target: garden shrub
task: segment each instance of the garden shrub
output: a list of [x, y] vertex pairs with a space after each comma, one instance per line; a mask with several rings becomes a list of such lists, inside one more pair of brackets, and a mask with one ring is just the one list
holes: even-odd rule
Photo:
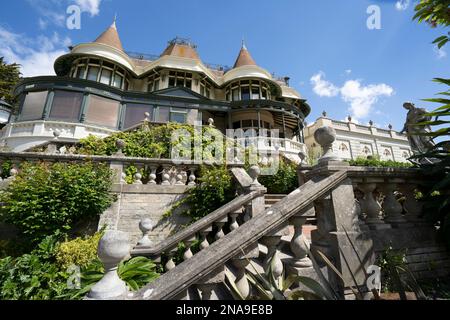
[[229, 172], [225, 166], [201, 166], [198, 180], [196, 186], [188, 190], [186, 197], [176, 203], [166, 214], [166, 217], [173, 213], [174, 210], [184, 204], [187, 204], [188, 209], [182, 213], [191, 218], [191, 223], [197, 221], [228, 202], [235, 197], [233, 190], [232, 179]]
[[299, 187], [297, 173], [297, 165], [280, 158], [279, 164], [279, 168], [276, 174], [268, 176], [260, 176], [258, 179], [260, 183], [264, 185], [267, 189], [269, 194], [288, 194], [290, 193]]
[[369, 158], [363, 157], [359, 157], [354, 160], [350, 160], [349, 162], [351, 166], [356, 166], [377, 167], [381, 167], [402, 168], [409, 168], [413, 166], [411, 163], [405, 162], [398, 162], [390, 160], [384, 161], [386, 160], [380, 160], [380, 156], [374, 156]]
[[98, 243], [104, 232], [97, 232], [96, 234], [90, 237], [82, 238], [77, 238], [73, 240], [64, 242], [59, 245], [56, 251], [56, 260], [62, 269], [66, 269], [72, 265], [76, 265], [82, 267], [87, 267], [97, 256], [97, 251]]
[[86, 219], [96, 218], [114, 202], [114, 196], [109, 192], [112, 184], [112, 171], [105, 165], [87, 162], [83, 164], [75, 164], [57, 163], [53, 164], [43, 163], [34, 164], [24, 163], [15, 179], [0, 196], [0, 202], [5, 203], [0, 209], [0, 220], [15, 226], [19, 229], [23, 238], [31, 245], [38, 243], [48, 235], [66, 234], [76, 222]]

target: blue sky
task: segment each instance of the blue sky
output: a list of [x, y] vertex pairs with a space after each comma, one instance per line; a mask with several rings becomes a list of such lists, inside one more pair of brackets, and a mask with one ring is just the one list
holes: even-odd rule
[[[24, 76], [51, 74], [54, 59], [66, 51], [68, 45], [92, 41], [112, 22], [114, 15], [118, 15], [117, 24], [125, 50], [160, 55], [169, 40], [177, 36], [191, 38], [198, 46], [199, 54], [204, 62], [228, 65], [233, 65], [243, 37], [253, 57], [260, 66], [280, 76], [289, 76], [291, 85], [310, 103], [313, 113], [306, 119], [311, 123], [325, 110], [333, 119], [344, 120], [350, 113], [357, 122], [365, 124], [372, 119], [379, 127], [385, 127], [390, 123], [399, 131], [403, 125], [405, 112], [401, 105], [407, 100], [430, 109], [435, 105], [419, 101], [431, 97], [443, 88], [430, 80], [435, 77], [448, 77], [450, 71], [449, 46], [440, 51], [431, 44], [433, 39], [444, 33], [444, 29], [432, 29], [425, 25], [412, 21], [414, 0], [347, 0], [343, 1], [329, 0], [300, 1], [296, 0], [234, 0], [222, 1], [200, 0], [181, 1], [169, 0], [18, 0], [3, 3], [0, 13], [0, 56], [5, 56], [7, 61], [22, 63]], [[78, 4], [83, 11], [80, 30], [69, 30], [66, 26], [66, 8], [72, 4]], [[370, 15], [366, 12], [370, 5], [378, 5], [381, 13], [381, 29], [369, 30], [366, 22]]]

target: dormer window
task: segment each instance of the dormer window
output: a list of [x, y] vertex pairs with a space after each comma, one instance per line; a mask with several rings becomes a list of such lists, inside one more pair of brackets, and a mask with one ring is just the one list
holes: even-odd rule
[[169, 80], [168, 87], [185, 87], [191, 89], [192, 89], [192, 73], [181, 72], [177, 71], [170, 71], [169, 74]]

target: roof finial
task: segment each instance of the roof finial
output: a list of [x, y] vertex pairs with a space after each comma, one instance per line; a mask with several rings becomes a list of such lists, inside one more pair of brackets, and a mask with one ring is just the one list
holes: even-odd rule
[[247, 48], [245, 44], [245, 40], [243, 35], [242, 40], [242, 44], [241, 48], [245, 50], [247, 50]]
[[110, 26], [114, 28], [116, 29], [117, 14], [116, 12], [114, 18], [112, 25]]

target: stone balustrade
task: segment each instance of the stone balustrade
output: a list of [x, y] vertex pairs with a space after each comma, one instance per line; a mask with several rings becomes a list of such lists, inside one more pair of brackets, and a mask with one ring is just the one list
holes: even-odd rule
[[[15, 175], [20, 169], [21, 163], [26, 162], [44, 162], [53, 163], [57, 162], [68, 163], [84, 163], [88, 161], [96, 163], [103, 163], [108, 164], [115, 173], [114, 184], [122, 184], [172, 186], [195, 186], [197, 182], [197, 174], [200, 164], [194, 161], [183, 161], [183, 163], [175, 163], [170, 159], [161, 159], [130, 157], [124, 157], [120, 149], [115, 156], [97, 156], [70, 154], [35, 153], [19, 152], [0, 152], [0, 164], [8, 161], [12, 163], [11, 171], [5, 175], [10, 176]], [[136, 172], [132, 177], [127, 177], [126, 172], [129, 167], [134, 167]], [[230, 168], [238, 168], [243, 167], [243, 164], [228, 164]]]

